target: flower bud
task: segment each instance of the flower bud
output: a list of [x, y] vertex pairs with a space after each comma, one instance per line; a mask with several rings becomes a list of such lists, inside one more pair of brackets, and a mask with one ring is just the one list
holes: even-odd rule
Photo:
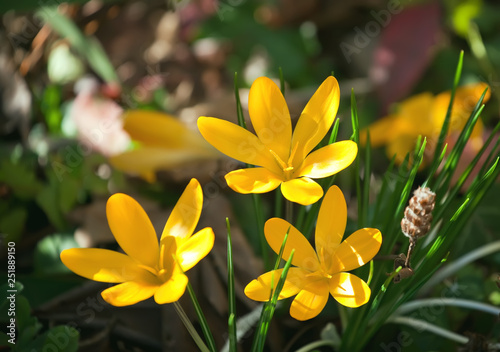
[[414, 196], [410, 199], [409, 204], [406, 208], [404, 213], [404, 217], [401, 222], [401, 228], [404, 235], [416, 241], [420, 237], [426, 235], [430, 229], [432, 220], [432, 211], [435, 205], [435, 200], [436, 194], [426, 187], [422, 188], [420, 187], [414, 191]]

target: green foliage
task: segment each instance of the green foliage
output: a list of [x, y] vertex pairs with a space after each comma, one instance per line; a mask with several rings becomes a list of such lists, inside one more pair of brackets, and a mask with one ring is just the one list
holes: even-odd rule
[[66, 249], [79, 247], [72, 234], [54, 234], [43, 239], [36, 245], [34, 256], [34, 262], [35, 274], [46, 275], [55, 275], [70, 272], [68, 268], [62, 263], [59, 256], [62, 251]]
[[234, 6], [229, 2], [219, 2], [216, 15], [206, 21], [200, 33], [198, 38], [213, 38], [223, 41], [231, 41], [233, 48], [233, 53], [227, 64], [230, 72], [241, 72], [252, 56], [259, 53], [265, 56], [269, 56], [270, 65], [267, 73], [279, 78], [279, 68], [287, 73], [287, 81], [294, 86], [303, 86], [315, 82], [317, 77], [326, 75], [330, 71], [325, 62], [315, 60], [314, 64], [309, 64], [313, 56], [318, 51], [314, 49], [318, 46], [316, 37], [307, 30], [300, 32], [286, 27], [271, 29], [266, 25], [255, 20], [260, 3], [247, 1]]
[[[15, 295], [15, 335], [10, 335], [0, 332], [0, 345], [11, 347], [11, 351], [15, 352], [32, 351], [32, 350], [41, 351], [48, 350], [62, 352], [74, 352], [78, 350], [79, 333], [75, 328], [65, 325], [60, 325], [52, 327], [44, 331], [43, 326], [36, 317], [32, 315], [30, 303], [27, 298], [19, 294], [23, 287], [18, 285], [17, 293]], [[4, 314], [1, 315], [4, 324], [8, 325], [11, 324], [10, 316], [4, 310], [9, 306], [10, 302], [6, 297], [0, 302], [0, 309]], [[2, 288], [5, 293], [7, 289], [5, 284]], [[15, 344], [11, 343], [15, 340]]]
[[118, 82], [119, 80], [114, 68], [101, 45], [95, 38], [85, 36], [73, 21], [58, 12], [56, 7], [44, 6], [37, 11], [36, 15], [41, 18], [55, 31], [60, 35], [68, 40], [72, 46], [82, 57], [86, 59], [90, 67], [106, 82]]

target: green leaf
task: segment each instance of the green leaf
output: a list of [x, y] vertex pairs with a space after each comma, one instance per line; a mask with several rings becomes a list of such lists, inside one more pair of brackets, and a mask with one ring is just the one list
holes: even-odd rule
[[21, 236], [24, 230], [27, 217], [28, 214], [26, 209], [21, 207], [13, 207], [15, 208], [5, 210], [0, 216], [0, 232], [8, 235], [5, 240], [6, 242], [18, 240]]
[[207, 344], [208, 349], [212, 352], [217, 351], [212, 333], [205, 317], [190, 283], [188, 281], [187, 288], [188, 292], [194, 307], [204, 336]]
[[37, 318], [31, 315], [31, 307], [26, 297], [19, 295], [16, 298], [16, 321], [18, 329], [22, 334], [27, 328], [31, 331], [27, 334], [24, 336], [30, 339], [34, 337], [41, 327], [41, 324], [39, 323]]
[[9, 346], [9, 340], [12, 338], [6, 334], [2, 331], [0, 331], [0, 346]]
[[72, 177], [66, 177], [61, 181], [59, 191], [59, 207], [63, 213], [66, 213], [73, 209], [77, 203], [79, 194], [81, 189], [81, 184], [80, 180], [78, 180]]
[[27, 165], [21, 161], [15, 162], [9, 159], [4, 159], [0, 164], [0, 181], [8, 185], [16, 196], [22, 199], [33, 199], [41, 189], [43, 185], [36, 177], [34, 168]]
[[431, 168], [437, 168], [436, 163], [437, 163], [443, 147], [446, 136], [447, 135], [451, 117], [451, 113], [455, 95], [455, 93], [459, 83], [462, 71], [463, 63], [464, 52], [461, 51], [455, 73], [455, 77], [451, 91], [450, 102], [448, 106], [447, 113], [443, 123], [435, 150], [432, 163], [431, 164]]
[[236, 351], [237, 337], [236, 333], [237, 331], [235, 316], [236, 316], [236, 300], [235, 291], [234, 272], [232, 252], [232, 243], [230, 227], [229, 219], [226, 217], [227, 235], [227, 262], [228, 284], [229, 316], [228, 322], [229, 344], [229, 351]]
[[45, 275], [52, 275], [69, 272], [69, 269], [60, 261], [60, 254], [63, 250], [76, 247], [79, 247], [77, 242], [74, 239], [73, 235], [67, 234], [55, 234], [44, 238], [38, 243], [35, 249], [34, 258], [34, 263], [35, 273]]
[[51, 184], [46, 185], [38, 195], [37, 194], [36, 200], [37, 204], [43, 209], [50, 221], [56, 228], [61, 230], [66, 227], [66, 221], [60, 209], [59, 204], [57, 185], [51, 182]]
[[37, 339], [39, 344], [41, 341], [41, 346], [40, 351], [51, 350], [49, 351], [68, 352], [74, 352], [78, 351], [79, 332], [75, 328], [68, 326], [64, 325], [60, 325], [50, 329], [50, 330], [43, 334]]
[[101, 45], [95, 38], [85, 36], [72, 20], [59, 13], [57, 7], [43, 6], [35, 14], [41, 18], [56, 32], [64, 38], [66, 38], [72, 46], [81, 56], [85, 57], [92, 69], [106, 82], [118, 82], [119, 80], [114, 68]]

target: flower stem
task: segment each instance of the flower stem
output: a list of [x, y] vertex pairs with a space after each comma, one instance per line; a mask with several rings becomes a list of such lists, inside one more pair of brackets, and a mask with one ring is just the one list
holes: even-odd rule
[[179, 317], [190, 334], [196, 344], [200, 350], [200, 351], [205, 352], [210, 352], [210, 351], [204, 343], [189, 319], [178, 301], [174, 302], [173, 303], [173, 304]]
[[203, 313], [190, 283], [188, 281], [187, 289], [191, 299], [199, 320], [201, 327], [207, 343], [209, 347], [208, 351], [215, 352], [217, 351], [213, 337], [207, 322]]
[[262, 205], [261, 199], [259, 195], [254, 193], [252, 197], [255, 213], [257, 226], [259, 231], [259, 235], [261, 251], [262, 258], [264, 263], [264, 267], [266, 270], [270, 268], [270, 266], [267, 243], [264, 232], [264, 223]]

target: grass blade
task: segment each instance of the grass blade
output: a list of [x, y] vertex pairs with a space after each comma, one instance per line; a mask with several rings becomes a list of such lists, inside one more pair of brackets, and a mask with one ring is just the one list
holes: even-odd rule
[[237, 330], [235, 318], [236, 314], [236, 301], [235, 294], [234, 271], [232, 253], [232, 243], [230, 227], [229, 219], [226, 217], [227, 235], [227, 257], [228, 279], [228, 295], [229, 317], [228, 322], [229, 344], [229, 351], [236, 351], [237, 337], [236, 332]]

